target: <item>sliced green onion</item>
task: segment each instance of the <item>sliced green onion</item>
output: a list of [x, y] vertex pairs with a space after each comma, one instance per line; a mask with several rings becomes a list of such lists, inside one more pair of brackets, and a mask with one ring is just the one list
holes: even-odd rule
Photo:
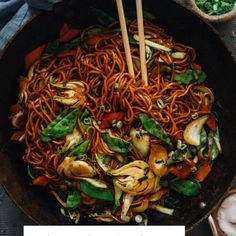
[[156, 103], [157, 103], [158, 107], [161, 109], [165, 108], [165, 104], [162, 99], [158, 99]]
[[87, 117], [89, 118], [85, 118], [83, 122], [84, 122], [85, 125], [90, 125], [92, 121], [91, 118]]
[[[163, 45], [153, 42], [149, 40], [145, 39], [145, 43], [146, 45], [156, 49], [158, 50], [170, 52], [171, 50], [171, 49]], [[133, 38], [137, 41], [139, 41], [139, 37], [138, 35], [134, 35]]]
[[188, 147], [187, 146], [184, 142], [183, 144], [181, 140], [177, 140], [177, 149], [184, 150]]
[[177, 59], [185, 59], [183, 58], [187, 55], [186, 54], [185, 52], [174, 52], [172, 53], [171, 54], [172, 58]]
[[116, 126], [118, 129], [122, 128], [123, 124], [123, 122], [122, 121], [118, 121], [116, 124]]
[[197, 119], [199, 116], [200, 115], [196, 112], [191, 115], [192, 119]]
[[164, 214], [171, 215], [173, 215], [174, 211], [174, 209], [169, 209], [171, 208], [164, 207], [158, 204], [150, 204], [149, 207], [150, 208], [154, 210], [158, 211]]

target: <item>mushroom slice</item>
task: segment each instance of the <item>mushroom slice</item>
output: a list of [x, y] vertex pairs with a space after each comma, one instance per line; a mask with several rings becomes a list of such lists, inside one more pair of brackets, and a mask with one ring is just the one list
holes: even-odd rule
[[150, 147], [150, 136], [142, 130], [139, 130], [132, 128], [130, 132], [130, 135], [132, 139], [132, 142], [134, 146], [137, 150], [139, 154], [140, 154], [142, 158], [146, 157], [149, 151]]
[[159, 145], [151, 145], [151, 150], [148, 163], [152, 171], [158, 176], [160, 176], [160, 177], [165, 175], [167, 171], [167, 166], [165, 165], [167, 161], [168, 157], [167, 151], [163, 146]]
[[184, 131], [184, 139], [186, 143], [196, 146], [200, 145], [200, 136], [201, 130], [206, 121], [210, 118], [208, 117], [210, 116], [206, 115], [195, 120], [188, 124]]
[[154, 187], [155, 179], [153, 174], [150, 170], [149, 166], [146, 162], [142, 161], [133, 161], [126, 165], [125, 165], [118, 169], [110, 171], [110, 174], [116, 177], [114, 180], [114, 184], [118, 186], [121, 190], [132, 195], [143, 195], [148, 193], [152, 191]]
[[58, 166], [57, 171], [59, 175], [63, 175], [63, 174], [67, 177], [71, 179], [77, 179], [80, 177], [92, 177], [95, 175], [95, 171], [91, 165], [84, 161], [76, 160], [76, 157], [65, 157], [62, 163]]
[[95, 171], [94, 171], [93, 167], [86, 162], [85, 161], [75, 160], [77, 161], [73, 161], [70, 165], [69, 169], [74, 176], [79, 177], [77, 176], [82, 177], [93, 177], [95, 175]]
[[65, 157], [61, 164], [57, 167], [57, 172], [59, 175], [63, 175], [65, 168], [67, 168], [71, 163], [73, 161], [77, 158], [75, 157]]
[[53, 98], [53, 100], [72, 107], [77, 107], [84, 103], [86, 100], [84, 84], [82, 82], [76, 81], [70, 81], [66, 83], [53, 83], [52, 81], [50, 82], [51, 86], [65, 90], [60, 93], [60, 96], [55, 95]]

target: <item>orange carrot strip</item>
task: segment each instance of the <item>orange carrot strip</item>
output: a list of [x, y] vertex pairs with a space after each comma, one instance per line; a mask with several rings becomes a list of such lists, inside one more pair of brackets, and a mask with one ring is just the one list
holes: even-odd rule
[[40, 57], [43, 52], [45, 48], [45, 44], [42, 45], [28, 53], [25, 57], [25, 68], [28, 69], [29, 69], [30, 66]]
[[80, 32], [80, 30], [78, 29], [71, 29], [67, 32], [65, 32], [67, 33], [63, 35], [59, 38], [59, 42], [64, 43], [69, 41], [76, 37]]
[[208, 176], [211, 171], [211, 166], [207, 163], [202, 163], [204, 164], [200, 165], [194, 176], [199, 182], [200, 182], [204, 181], [207, 176]]

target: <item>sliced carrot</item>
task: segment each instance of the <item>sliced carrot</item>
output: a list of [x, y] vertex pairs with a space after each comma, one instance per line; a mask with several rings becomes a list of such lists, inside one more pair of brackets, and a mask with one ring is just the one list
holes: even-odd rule
[[190, 175], [191, 171], [191, 166], [185, 165], [187, 164], [181, 163], [183, 164], [179, 164], [179, 168], [180, 167], [178, 176], [180, 179], [184, 179], [188, 177]]
[[204, 181], [207, 176], [208, 176], [211, 171], [211, 167], [208, 163], [205, 163], [201, 164], [198, 168], [198, 169], [195, 174], [194, 177], [200, 182]]
[[22, 107], [19, 103], [17, 103], [11, 106], [10, 107], [10, 111], [12, 114], [16, 114], [24, 109]]
[[70, 50], [72, 51], [64, 52], [57, 54], [57, 57], [62, 58], [62, 57], [75, 56], [76, 55], [76, 51], [74, 50]]
[[59, 42], [64, 43], [69, 41], [73, 39], [74, 38], [79, 35], [80, 31], [79, 29], [71, 29], [68, 31], [63, 35], [59, 38]]
[[43, 52], [45, 48], [45, 44], [42, 45], [28, 53], [25, 57], [25, 68], [28, 69], [29, 69], [30, 66], [38, 59], [39, 59], [39, 58]]
[[25, 131], [24, 133], [24, 131], [20, 131], [18, 130], [16, 131], [12, 134], [11, 139], [13, 141], [19, 141], [19, 142], [23, 141]]
[[67, 25], [65, 22], [60, 30], [59, 34], [59, 38], [63, 37], [66, 33], [70, 30], [68, 25]]

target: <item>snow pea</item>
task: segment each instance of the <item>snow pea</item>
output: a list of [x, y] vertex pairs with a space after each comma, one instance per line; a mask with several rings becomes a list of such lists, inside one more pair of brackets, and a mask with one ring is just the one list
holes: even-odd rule
[[112, 192], [107, 188], [100, 188], [96, 187], [85, 181], [80, 181], [80, 185], [82, 192], [83, 192], [93, 198], [97, 199], [110, 201], [114, 201], [114, 198]]
[[52, 42], [47, 43], [46, 47], [45, 52], [46, 53], [50, 54], [55, 53], [67, 52], [73, 50], [73, 49], [75, 50], [81, 41], [81, 38], [79, 37], [77, 37], [72, 40], [68, 42], [64, 43], [60, 43], [59, 40], [56, 40]]
[[201, 186], [199, 182], [195, 179], [191, 178], [192, 179], [188, 178], [190, 179], [175, 179], [169, 182], [169, 187], [173, 190], [183, 195], [188, 196], [194, 196], [198, 195], [201, 189]]
[[88, 140], [85, 141], [79, 144], [71, 150], [69, 151], [67, 155], [70, 156], [75, 156], [79, 159], [82, 159], [83, 155], [86, 154], [88, 147], [90, 141]]
[[110, 150], [119, 153], [127, 153], [131, 150], [132, 146], [132, 144], [131, 143], [124, 140], [120, 138], [113, 136], [111, 136], [107, 134], [103, 134], [102, 137], [105, 142]]
[[175, 81], [178, 83], [187, 85], [188, 84], [198, 84], [203, 82], [206, 78], [207, 77], [205, 72], [201, 70], [194, 70], [188, 69], [187, 71], [181, 74], [175, 74], [174, 78], [174, 82]]
[[64, 137], [68, 134], [73, 132], [74, 129], [76, 125], [77, 116], [78, 116], [79, 109], [75, 109], [68, 113], [67, 110], [64, 111], [53, 120], [40, 134], [40, 140], [44, 142], [49, 142], [54, 139]]
[[142, 124], [144, 128], [147, 132], [160, 139], [172, 147], [173, 147], [171, 140], [163, 128], [160, 123], [159, 123], [155, 120], [154, 119], [149, 117], [147, 114], [143, 113], [139, 115], [139, 117]]

